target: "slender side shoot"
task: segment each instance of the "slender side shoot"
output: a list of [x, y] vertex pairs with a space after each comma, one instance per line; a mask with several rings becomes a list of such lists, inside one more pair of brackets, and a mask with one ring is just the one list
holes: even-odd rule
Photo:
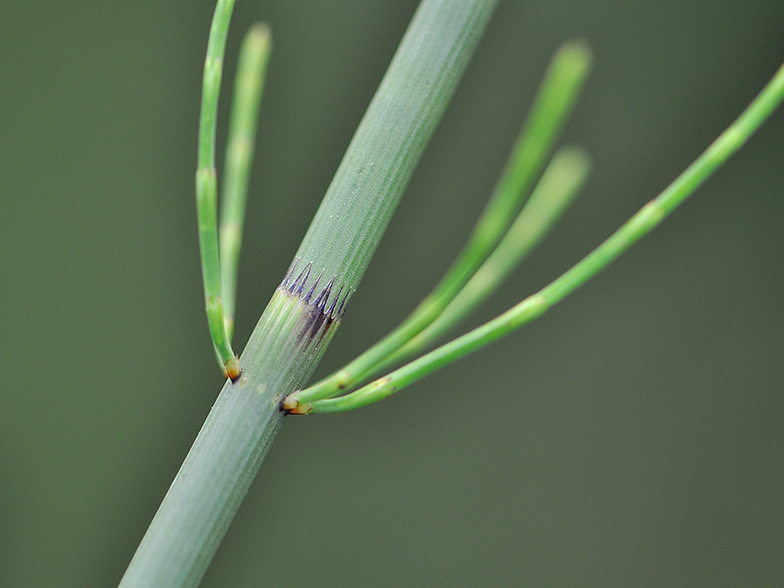
[[310, 403], [299, 403], [293, 394], [282, 404], [290, 413], [305, 414], [345, 411], [372, 403], [384, 398], [440, 368], [497, 339], [538, 317], [600, 271], [656, 226], [699, 187], [711, 174], [736, 152], [771, 114], [784, 98], [784, 64], [773, 78], [733, 124], [729, 127], [683, 172], [661, 193], [647, 204], [591, 253], [549, 285], [491, 321], [350, 394], [336, 398], [317, 400]]
[[250, 172], [254, 152], [258, 115], [267, 66], [271, 50], [271, 32], [267, 24], [257, 23], [249, 29], [241, 46], [234, 86], [233, 100], [230, 117], [224, 177], [221, 195], [220, 223], [219, 227], [221, 287], [224, 310], [224, 321], [227, 338], [230, 342], [233, 334], [237, 276]]

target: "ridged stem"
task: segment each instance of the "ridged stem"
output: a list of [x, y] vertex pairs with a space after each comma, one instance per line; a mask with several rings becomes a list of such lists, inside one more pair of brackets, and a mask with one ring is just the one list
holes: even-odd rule
[[423, 0], [347, 152], [287, 276], [263, 314], [241, 358], [243, 373], [236, 383], [227, 381], [153, 520], [122, 581], [121, 587], [192, 587], [199, 584], [284, 418], [277, 405], [284, 396], [302, 386], [315, 368], [345, 308], [346, 299], [357, 286], [424, 149], [496, 4], [495, 0]]

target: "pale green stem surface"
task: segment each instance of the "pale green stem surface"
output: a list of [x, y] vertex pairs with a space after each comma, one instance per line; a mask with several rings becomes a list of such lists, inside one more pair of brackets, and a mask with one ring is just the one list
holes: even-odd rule
[[196, 178], [196, 198], [202, 268], [206, 307], [209, 329], [219, 363], [228, 377], [235, 379], [239, 375], [240, 369], [225, 329], [223, 303], [221, 293], [220, 261], [218, 243], [217, 218], [217, 177], [215, 165], [215, 139], [218, 103], [222, 73], [223, 60], [230, 19], [235, 0], [218, 0], [212, 22], [204, 68], [202, 102], [199, 132], [198, 163]]
[[303, 402], [333, 396], [360, 382], [376, 369], [389, 355], [397, 350], [434, 320], [479, 267], [502, 237], [541, 170], [568, 116], [571, 112], [590, 69], [591, 57], [590, 50], [580, 41], [572, 41], [563, 45], [553, 57], [525, 125], [518, 138], [490, 200], [461, 253], [431, 294], [427, 296], [401, 325], [379, 342], [333, 375], [299, 393]]
[[784, 99], [784, 65], [763, 90], [732, 125], [728, 128], [709, 146], [707, 150], [660, 194], [646, 205], [590, 254], [553, 282], [495, 319], [350, 394], [336, 398], [320, 400], [300, 406], [295, 412], [306, 414], [343, 411], [370, 404], [386, 397], [442, 367], [495, 340], [539, 316], [600, 271], [638, 240], [649, 232], [690, 195], [721, 165], [736, 152]]
[[[471, 1], [452, 0], [438, 2], [427, 0], [420, 7], [414, 21], [404, 37], [403, 44], [412, 46], [412, 51], [398, 51], [349, 146], [311, 226], [296, 255], [304, 264], [314, 261], [313, 270], [317, 276], [323, 270], [325, 278], [336, 276], [335, 289], [349, 291], [354, 289], [377, 245], [375, 240], [366, 240], [364, 231], [347, 240], [343, 228], [348, 225], [362, 225], [368, 233], [385, 229], [443, 110], [466, 61], [463, 53], [454, 49], [460, 46], [473, 46], [497, 0]], [[408, 40], [416, 36], [429, 37], [428, 42], [415, 49]], [[428, 103], [429, 109], [421, 108], [421, 103]], [[329, 227], [323, 231], [314, 227]]]
[[[241, 358], [243, 373], [235, 383], [227, 381], [144, 537], [122, 581], [121, 587], [197, 587], [259, 468], [285, 416], [278, 408], [281, 399], [307, 382], [335, 330], [307, 335], [320, 310], [296, 293], [279, 288], [261, 318]], [[366, 113], [297, 255], [304, 267], [311, 260], [314, 275], [323, 270], [325, 276], [335, 276], [333, 294], [355, 288], [422, 153], [451, 96], [496, 4], [495, 0], [423, 0], [380, 87]]]
[[227, 143], [225, 167], [222, 187], [219, 232], [221, 285], [225, 328], [228, 340], [232, 339], [236, 298], [236, 286], [250, 172], [254, 152], [258, 115], [268, 62], [271, 51], [271, 32], [267, 25], [259, 23], [251, 27], [245, 37], [241, 46], [235, 80]]

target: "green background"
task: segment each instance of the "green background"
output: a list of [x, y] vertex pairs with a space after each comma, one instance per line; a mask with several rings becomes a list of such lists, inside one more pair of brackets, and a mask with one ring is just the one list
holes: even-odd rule
[[[742, 151], [670, 219], [605, 272], [533, 324], [378, 405], [343, 415], [288, 419], [204, 580], [203, 586], [771, 586], [784, 584], [784, 304], [781, 261], [784, 208], [784, 111], [779, 111]], [[201, 71], [213, 2], [2, 2], [0, 121], [0, 318], [0, 586], [115, 586], [221, 386], [203, 311], [193, 191]], [[744, 108], [784, 59], [784, 2], [572, 2], [503, 0], [318, 373], [322, 374], [350, 359], [398, 323], [434, 284], [462, 244], [495, 181], [551, 54], [565, 38], [583, 36], [595, 49], [595, 68], [565, 138], [588, 147], [596, 168], [584, 192], [550, 237], [471, 323], [492, 317], [560, 274], [663, 188]], [[239, 40], [251, 22], [264, 18], [273, 27], [274, 47], [263, 106], [240, 277], [235, 345], [240, 349], [287, 267], [417, 3], [345, 1], [238, 2], [230, 34], [226, 80], [231, 80]]]

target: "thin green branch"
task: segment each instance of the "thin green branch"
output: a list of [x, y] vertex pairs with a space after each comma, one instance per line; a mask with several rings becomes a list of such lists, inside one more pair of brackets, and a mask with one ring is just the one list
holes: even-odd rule
[[196, 195], [199, 237], [206, 308], [209, 328], [218, 360], [226, 376], [234, 380], [240, 375], [239, 363], [233, 351], [225, 329], [223, 301], [221, 295], [221, 283], [217, 225], [217, 179], [215, 165], [215, 141], [218, 101], [219, 97], [224, 53], [230, 18], [235, 0], [218, 0], [212, 22], [204, 68], [202, 102], [199, 132], [198, 165], [196, 176]]
[[563, 45], [552, 59], [526, 122], [518, 138], [490, 200], [461, 253], [431, 294], [427, 296], [401, 325], [379, 342], [333, 375], [302, 392], [303, 398], [312, 399], [331, 397], [358, 383], [376, 369], [383, 361], [431, 323], [443, 310], [479, 267], [502, 237], [542, 168], [566, 120], [571, 112], [590, 69], [591, 55], [586, 45], [578, 41], [572, 41]]
[[259, 109], [267, 66], [271, 50], [271, 32], [267, 24], [259, 23], [251, 27], [245, 37], [241, 46], [235, 80], [227, 144], [225, 168], [221, 196], [220, 223], [219, 227], [221, 287], [224, 310], [225, 331], [229, 342], [233, 334], [237, 276], [251, 164], [253, 159]]
[[378, 401], [448, 364], [482, 347], [538, 317], [605, 267], [639, 239], [648, 233], [689, 196], [720, 166], [739, 149], [784, 99], [784, 65], [762, 91], [733, 124], [729, 127], [708, 147], [706, 151], [660, 194], [646, 205], [590, 254], [552, 283], [493, 320], [350, 394], [336, 398], [319, 400], [308, 404], [301, 404], [291, 411], [300, 414], [335, 412], [353, 409]]
[[526, 204], [502, 240], [493, 252], [434, 322], [389, 357], [376, 371], [380, 371], [416, 356], [457, 325], [487, 299], [534, 248], [538, 245], [569, 206], [587, 178], [590, 166], [588, 155], [582, 149], [575, 147], [563, 147], [556, 152]]

